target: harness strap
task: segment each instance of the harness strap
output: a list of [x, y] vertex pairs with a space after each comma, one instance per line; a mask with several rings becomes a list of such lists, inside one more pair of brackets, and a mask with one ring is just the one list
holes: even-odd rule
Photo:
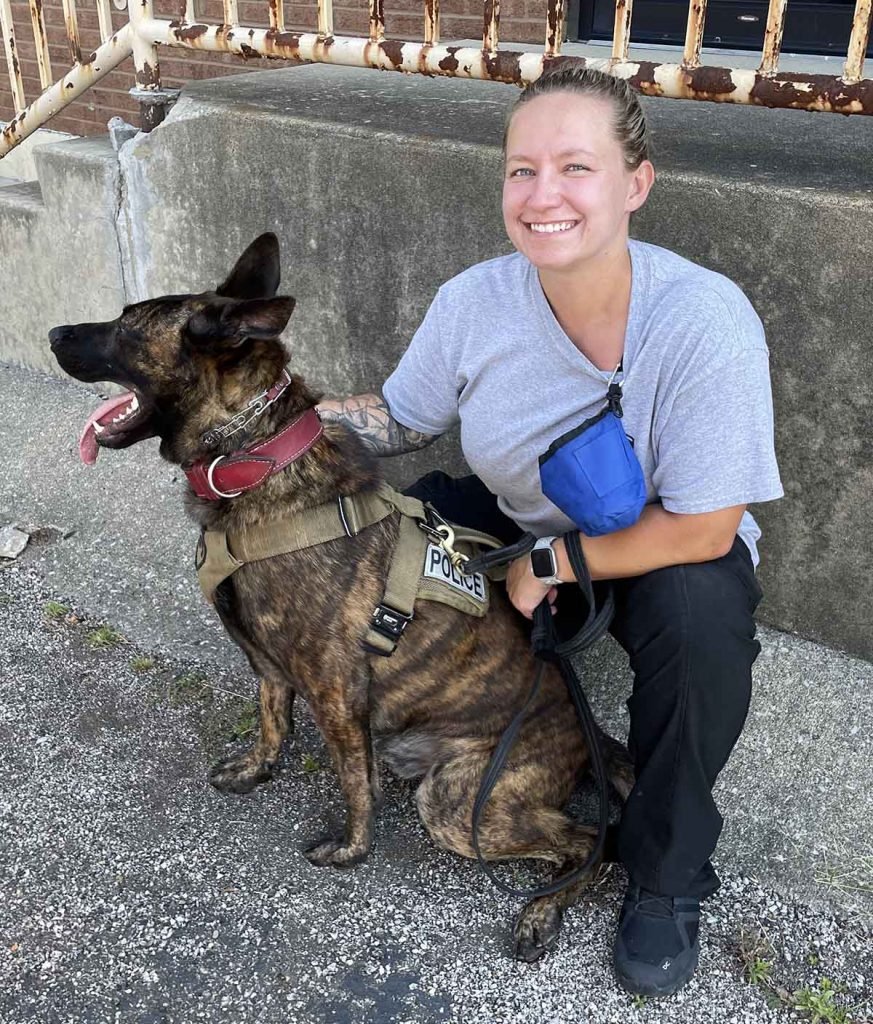
[[363, 641], [364, 647], [372, 652], [386, 657], [393, 654], [399, 640], [413, 616], [415, 599], [419, 586], [428, 538], [418, 525], [419, 520], [411, 515], [402, 515], [394, 555], [388, 574], [382, 599], [374, 610], [369, 629]]
[[255, 561], [325, 543], [343, 536], [354, 537], [364, 529], [385, 519], [395, 511], [395, 506], [381, 489], [374, 491], [363, 492], [350, 496], [343, 496], [332, 502], [300, 511], [292, 517], [273, 520], [252, 529], [236, 532], [230, 536], [230, 546], [236, 557], [242, 561]]
[[216, 588], [243, 564], [306, 548], [345, 536], [353, 537], [369, 526], [379, 522], [395, 512], [396, 506], [391, 488], [381, 484], [376, 490], [343, 497], [335, 501], [299, 512], [293, 518], [271, 520], [257, 527], [226, 534], [222, 531], [205, 531], [199, 539], [195, 563], [201, 588], [207, 600], [213, 604]]
[[[398, 534], [382, 598], [374, 610], [362, 645], [371, 652], [383, 656], [391, 656], [413, 615], [430, 534], [419, 527], [428, 522], [428, 509], [419, 499], [401, 494], [384, 482], [374, 490], [341, 497], [335, 501], [301, 511], [289, 518], [271, 520], [256, 527], [227, 534], [221, 531], [206, 531], [201, 535], [195, 562], [201, 587], [207, 600], [213, 604], [218, 586], [244, 564], [319, 545], [345, 536], [350, 537], [396, 513], [400, 514]], [[459, 527], [454, 530], [455, 541], [498, 547], [500, 542], [486, 534]]]

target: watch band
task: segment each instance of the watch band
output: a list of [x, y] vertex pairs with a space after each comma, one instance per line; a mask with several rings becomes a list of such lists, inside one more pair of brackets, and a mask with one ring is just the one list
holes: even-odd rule
[[537, 540], [530, 554], [531, 573], [543, 584], [548, 587], [559, 585], [563, 582], [558, 576], [558, 561], [552, 544], [557, 538], [553, 536], [547, 536]]

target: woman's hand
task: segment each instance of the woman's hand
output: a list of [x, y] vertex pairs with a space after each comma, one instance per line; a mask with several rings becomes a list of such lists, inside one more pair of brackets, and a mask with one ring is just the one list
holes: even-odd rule
[[546, 588], [541, 581], [534, 576], [531, 570], [530, 559], [529, 555], [524, 555], [511, 563], [507, 572], [506, 583], [508, 595], [514, 607], [530, 620], [535, 608], [540, 604], [545, 596], [553, 610], [557, 596], [557, 587], [553, 586]]

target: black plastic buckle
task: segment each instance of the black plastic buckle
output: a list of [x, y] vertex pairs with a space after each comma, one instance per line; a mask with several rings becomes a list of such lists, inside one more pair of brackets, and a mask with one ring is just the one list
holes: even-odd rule
[[402, 636], [413, 616], [404, 614], [381, 603], [374, 610], [372, 620], [372, 627], [388, 639], [396, 641]]

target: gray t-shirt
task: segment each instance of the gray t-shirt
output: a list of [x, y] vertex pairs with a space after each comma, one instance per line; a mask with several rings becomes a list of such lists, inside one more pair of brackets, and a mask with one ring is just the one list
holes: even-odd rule
[[[595, 367], [574, 345], [555, 319], [532, 264], [518, 253], [475, 265], [442, 286], [408, 348], [382, 390], [392, 415], [404, 426], [438, 436], [460, 421], [462, 450], [471, 468], [498, 498], [500, 508], [522, 528], [540, 536], [566, 532], [574, 524], [541, 493], [538, 459], [551, 442], [603, 409], [610, 374]], [[629, 244], [632, 266], [632, 287], [622, 367], [624, 426], [644, 471], [648, 503], [660, 500], [666, 511], [701, 514], [736, 505], [773, 500], [783, 495], [774, 452], [769, 357], [761, 322], [743, 293], [730, 280], [657, 246], [632, 240]], [[757, 564], [758, 525], [747, 511], [738, 530]]]

